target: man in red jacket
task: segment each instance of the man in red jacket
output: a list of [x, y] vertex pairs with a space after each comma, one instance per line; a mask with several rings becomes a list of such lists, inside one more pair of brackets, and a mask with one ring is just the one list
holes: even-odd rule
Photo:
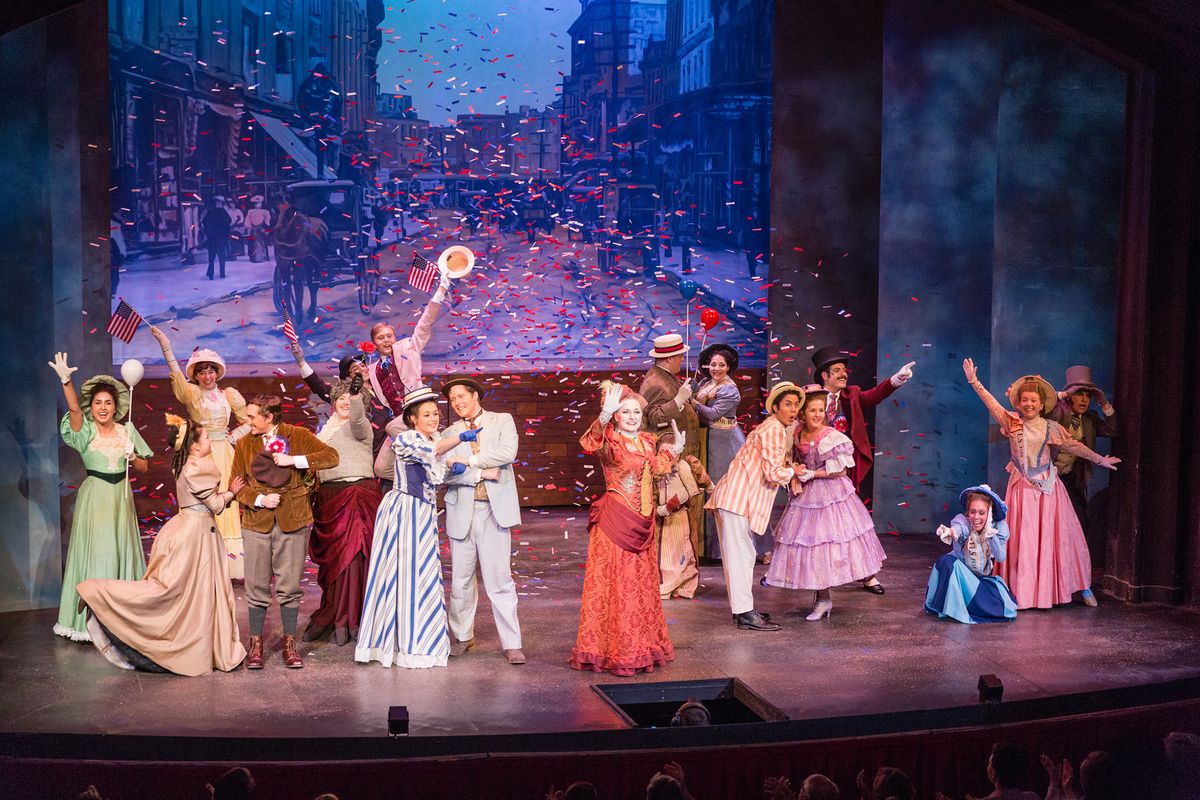
[[848, 355], [831, 346], [818, 349], [813, 353], [814, 377], [829, 393], [826, 412], [827, 424], [849, 437], [854, 445], [855, 466], [850, 476], [860, 496], [869, 497], [869, 489], [864, 493], [861, 486], [873, 464], [873, 451], [863, 410], [878, 405], [912, 377], [912, 368], [916, 362], [909, 362], [890, 378], [867, 390], [849, 384]]

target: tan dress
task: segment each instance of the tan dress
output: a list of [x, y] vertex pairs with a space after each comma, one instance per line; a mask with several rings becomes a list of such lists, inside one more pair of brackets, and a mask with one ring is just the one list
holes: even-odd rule
[[148, 566], [142, 580], [88, 580], [80, 583], [76, 590], [101, 624], [121, 642], [168, 671], [185, 676], [205, 675], [215, 669], [230, 671], [239, 665], [247, 653], [240, 641], [234, 598], [227, 573], [227, 555], [213, 515], [223, 507], [221, 493], [216, 489], [221, 475], [212, 459], [190, 460], [177, 480], [176, 492], [181, 511], [163, 526], [153, 544]]
[[[233, 448], [228, 439], [229, 420], [232, 414], [240, 424], [246, 421], [244, 409], [246, 402], [240, 392], [230, 387], [205, 392], [196, 384], [190, 382], [172, 359], [169, 364], [173, 392], [177, 400], [184, 404], [192, 421], [205, 427], [212, 446], [212, 458], [221, 473], [219, 491], [227, 490], [233, 458]], [[242, 579], [244, 575], [244, 553], [238, 503], [234, 502], [216, 516], [218, 530], [224, 540], [229, 559], [228, 571], [230, 579]]]

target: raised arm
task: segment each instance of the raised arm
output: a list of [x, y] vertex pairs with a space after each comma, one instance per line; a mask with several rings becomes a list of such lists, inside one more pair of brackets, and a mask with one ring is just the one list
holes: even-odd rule
[[330, 388], [329, 384], [307, 363], [303, 350], [298, 342], [294, 342], [289, 346], [299, 369], [301, 377], [309, 388], [311, 392], [327, 403], [331, 403]]
[[187, 408], [189, 415], [194, 421], [199, 419], [202, 415], [199, 403], [199, 388], [189, 382], [183, 373], [175, 356], [168, 338], [164, 332], [156, 326], [151, 326], [150, 331], [161, 347], [166, 362], [168, 366], [172, 389], [175, 398]]
[[1012, 423], [1012, 416], [986, 389], [977, 377], [977, 371], [972, 359], [968, 358], [963, 361], [964, 373], [968, 383], [980, 398], [986, 407], [999, 424], [1001, 431], [1006, 437], [1009, 433]]
[[350, 395], [350, 415], [349, 420], [351, 432], [356, 439], [363, 442], [373, 442], [374, 431], [366, 412], [364, 394], [360, 393]]
[[442, 308], [446, 293], [449, 288], [449, 280], [444, 274], [438, 288], [424, 309], [416, 324], [415, 329], [410, 338], [413, 348], [417, 353], [421, 353], [431, 338], [433, 325]]
[[68, 409], [71, 430], [76, 433], [82, 430], [84, 418], [73, 383], [72, 375], [78, 368], [68, 366], [68, 353], [59, 351], [52, 362], [47, 363], [54, 370], [60, 381]]

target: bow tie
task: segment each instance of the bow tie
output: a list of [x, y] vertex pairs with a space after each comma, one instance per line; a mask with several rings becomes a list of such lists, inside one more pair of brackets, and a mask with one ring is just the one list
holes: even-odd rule
[[383, 356], [380, 360], [380, 364], [382, 369], [386, 370], [390, 370], [392, 366], [392, 358], [389, 356]]

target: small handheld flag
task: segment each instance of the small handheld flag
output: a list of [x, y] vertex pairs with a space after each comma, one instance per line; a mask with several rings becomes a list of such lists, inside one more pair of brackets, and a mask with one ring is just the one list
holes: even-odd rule
[[412, 262], [408, 276], [408, 281], [411, 286], [424, 292], [431, 292], [434, 284], [439, 276], [439, 270], [437, 264], [431, 262], [419, 253], [414, 252]]
[[138, 327], [144, 319], [122, 298], [112, 316], [106, 330], [127, 344], [130, 343]]

